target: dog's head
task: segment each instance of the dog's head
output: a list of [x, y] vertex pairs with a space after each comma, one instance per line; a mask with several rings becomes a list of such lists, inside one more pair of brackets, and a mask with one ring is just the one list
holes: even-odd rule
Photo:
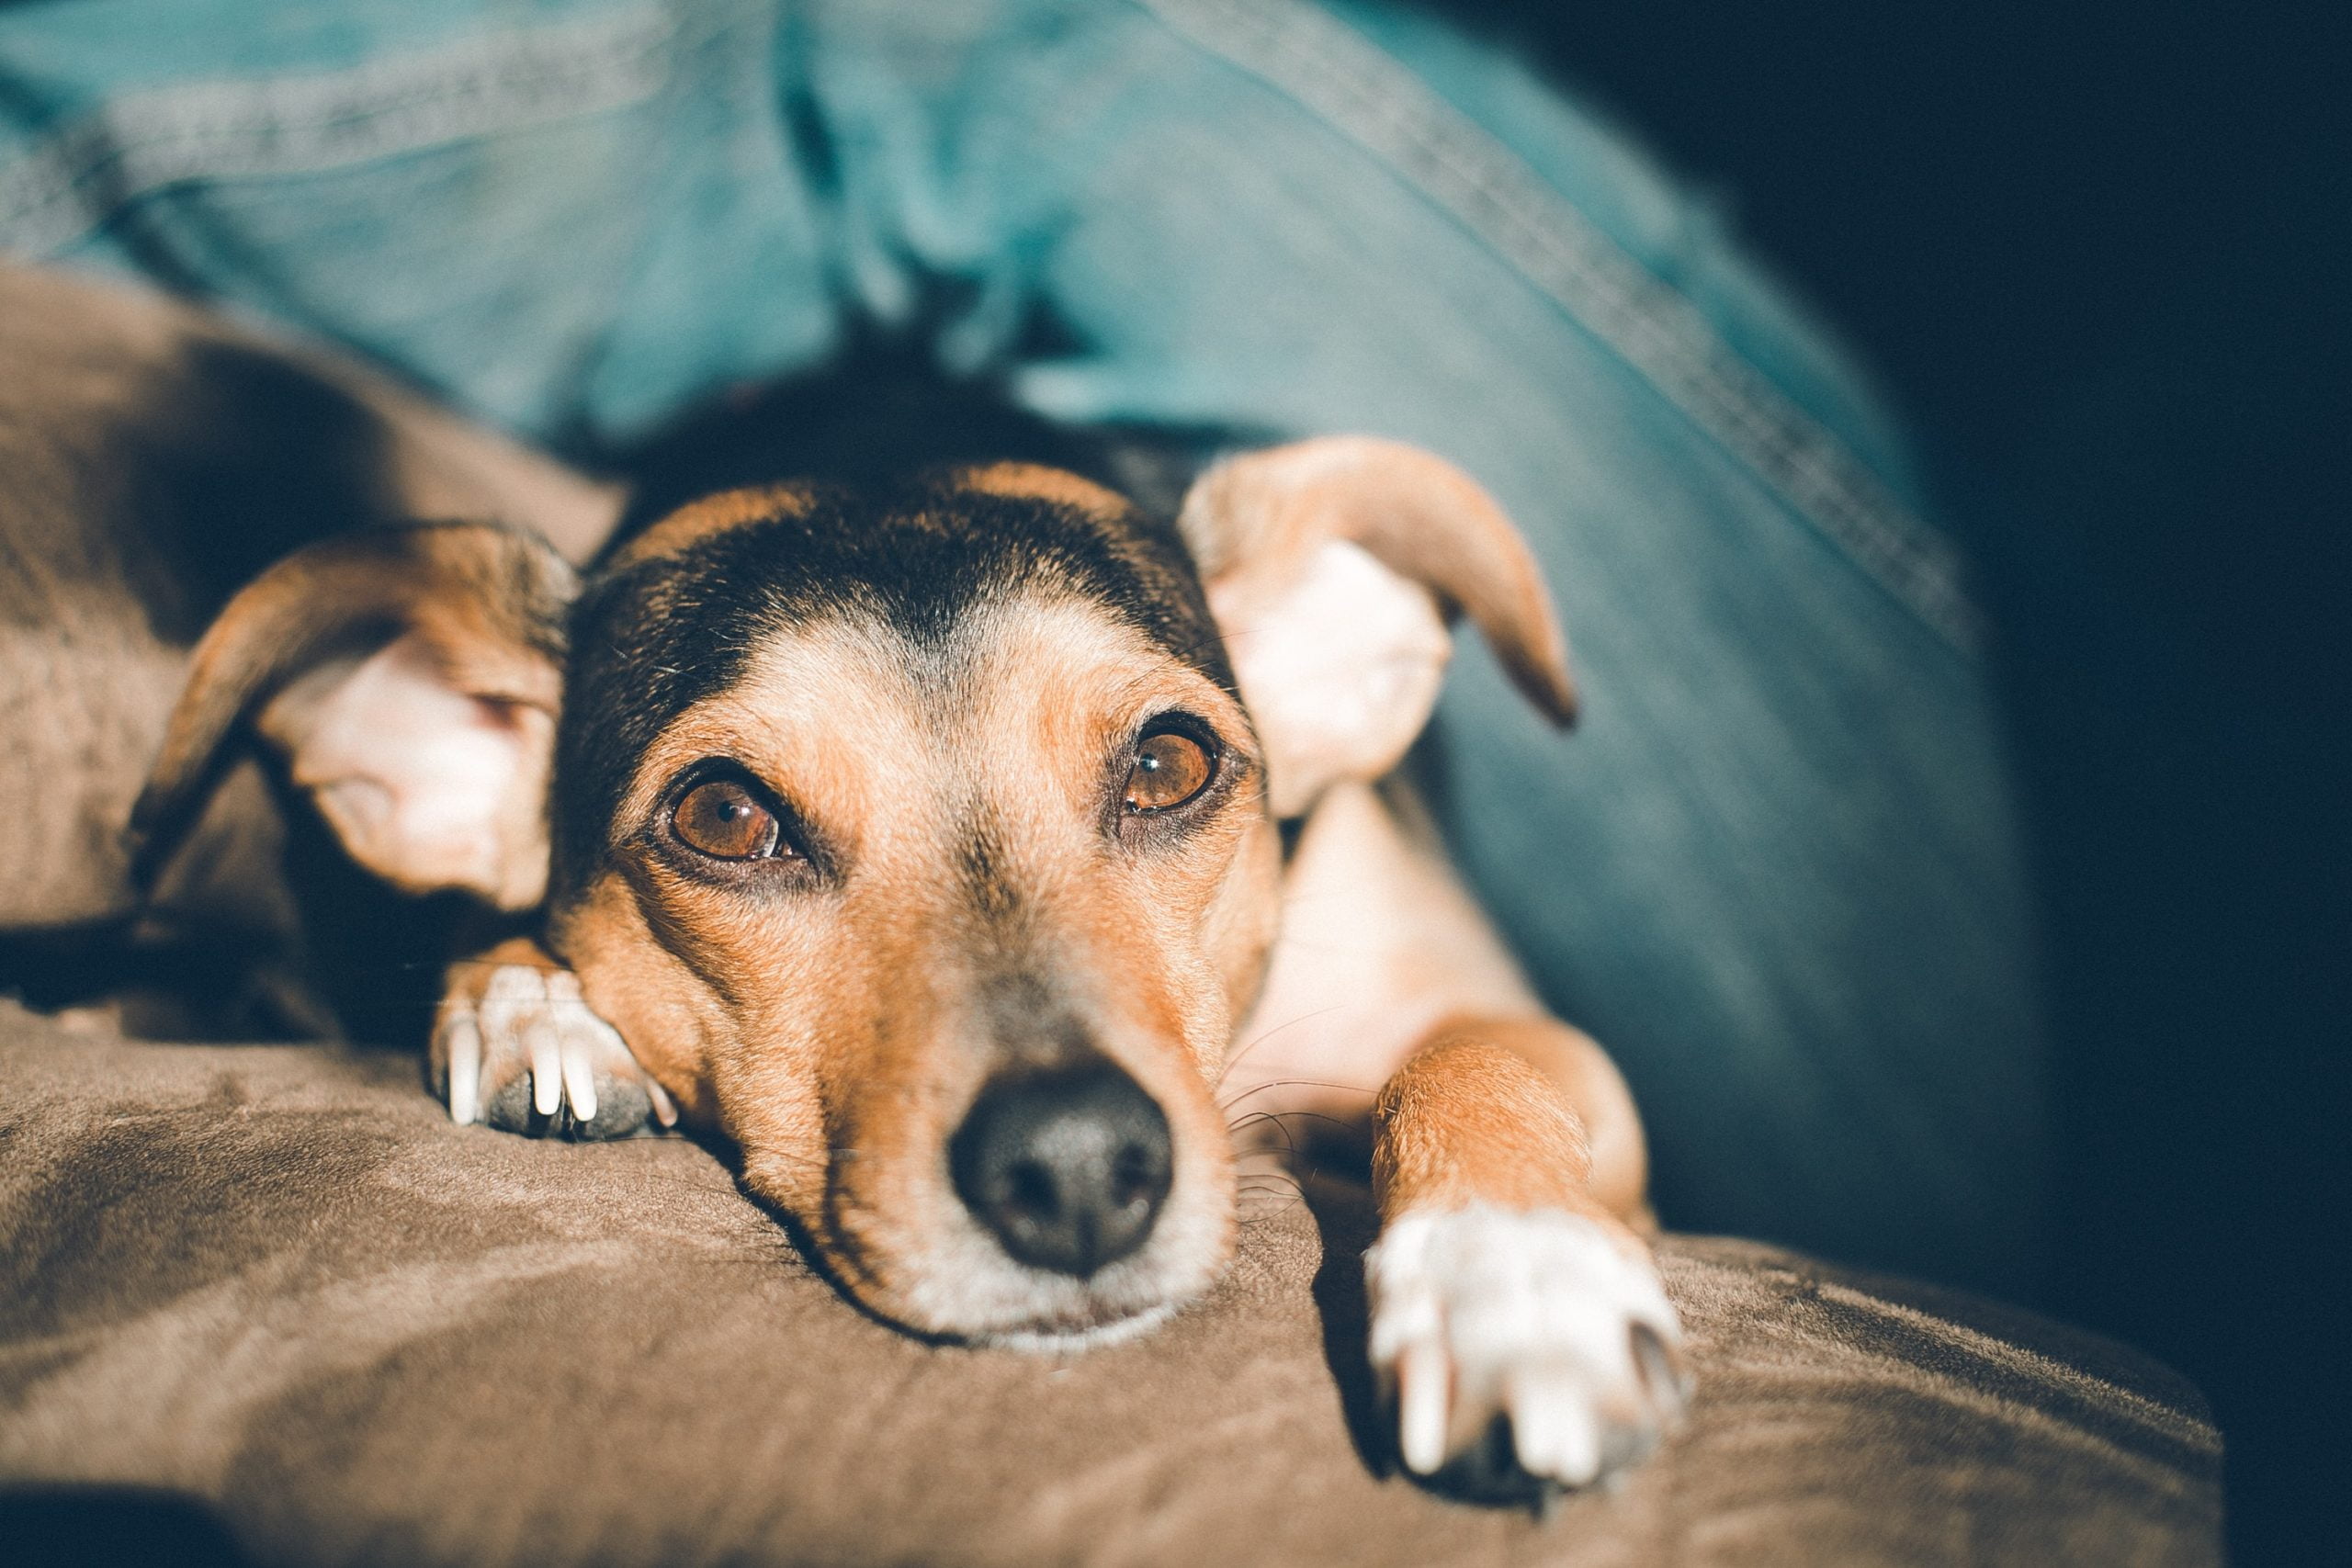
[[795, 1218], [841, 1279], [873, 1309], [917, 1329], [970, 1338], [1086, 1333], [1147, 1320], [1204, 1288], [1230, 1250], [1234, 1201], [1227, 1129], [1214, 1095], [1228, 1043], [1259, 987], [1280, 918], [1280, 818], [1299, 815], [1331, 784], [1388, 772], [1425, 722], [1449, 649], [1444, 617], [1467, 609], [1533, 700], [1563, 720], [1573, 702], [1547, 598], [1517, 536], [1476, 486], [1430, 457], [1381, 442], [1329, 439], [1229, 460], [1195, 484], [1174, 527], [1067, 472], [1005, 464], [857, 492], [813, 484], [728, 492], [684, 508], [624, 545], [581, 585], [529, 535], [457, 524], [345, 536], [301, 553], [246, 589], [202, 644], [140, 821], [160, 835], [242, 717], [252, 720], [362, 865], [413, 892], [458, 887], [507, 910], [543, 908], [548, 945], [578, 972], [584, 996], [685, 1111], [735, 1140], [749, 1186]]

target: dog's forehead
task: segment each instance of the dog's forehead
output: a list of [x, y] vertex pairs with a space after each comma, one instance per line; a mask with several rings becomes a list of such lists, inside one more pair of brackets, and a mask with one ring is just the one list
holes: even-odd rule
[[970, 605], [1004, 588], [1054, 589], [1097, 601], [1183, 658], [1222, 660], [1196, 641], [1207, 614], [1192, 562], [1171, 522], [1148, 517], [1117, 494], [1074, 474], [1036, 465], [1008, 463], [938, 472], [882, 490], [800, 482], [728, 491], [703, 499], [664, 517], [618, 548], [596, 573], [582, 605], [587, 619], [685, 634], [758, 622], [804, 621], [840, 610], [858, 608], [918, 635], [942, 632]]
[[559, 852], [576, 868], [593, 859], [638, 761], [678, 716], [741, 682], [777, 634], [838, 622], [871, 626], [941, 679], [985, 613], [1012, 603], [1067, 605], [1115, 625], [1230, 694], [1234, 682], [1191, 562], [1172, 525], [1144, 515], [1111, 491], [1054, 468], [1002, 465], [925, 477], [888, 490], [856, 490], [806, 484], [729, 492], [681, 509], [622, 547], [594, 576], [575, 611], [558, 763]]
[[896, 491], [861, 493], [809, 481], [790, 481], [724, 491], [704, 497], [662, 517], [619, 547], [605, 566], [605, 575], [616, 575], [650, 563], [686, 557], [697, 545], [735, 530], [808, 518], [821, 509], [863, 513], [868, 523], [879, 512], [887, 526], [892, 513], [952, 511], [978, 498], [1024, 502], [1086, 519], [1116, 539], [1144, 525], [1127, 499], [1079, 475], [1038, 464], [1006, 462], [980, 467], [956, 468], [927, 476]]
[[1219, 722], [1237, 713], [1223, 692], [1088, 600], [1018, 590], [967, 611], [945, 639], [918, 647], [878, 621], [854, 615], [773, 627], [761, 634], [736, 680], [674, 717], [639, 757], [619, 807], [622, 821], [639, 820], [681, 773], [712, 756], [730, 759], [789, 794], [795, 807], [835, 832], [923, 849], [989, 821], [1058, 822], [1072, 806], [1091, 817], [1108, 750], [1151, 715], [1175, 705]]

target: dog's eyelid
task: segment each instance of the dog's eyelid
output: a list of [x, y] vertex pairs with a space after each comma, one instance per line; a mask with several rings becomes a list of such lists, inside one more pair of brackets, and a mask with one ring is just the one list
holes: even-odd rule
[[1148, 714], [1136, 726], [1130, 745], [1131, 749], [1158, 735], [1172, 733], [1182, 735], [1201, 745], [1214, 755], [1221, 755], [1228, 747], [1216, 727], [1205, 718], [1187, 708], [1170, 706]]
[[1149, 714], [1137, 724], [1129, 749], [1157, 734], [1172, 729], [1206, 747], [1215, 763], [1218, 785], [1247, 780], [1258, 772], [1261, 764], [1256, 744], [1244, 721], [1227, 727], [1186, 707], [1169, 707]]

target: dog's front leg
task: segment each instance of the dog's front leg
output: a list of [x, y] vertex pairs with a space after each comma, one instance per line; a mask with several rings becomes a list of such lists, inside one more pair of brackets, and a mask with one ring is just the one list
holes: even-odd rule
[[1679, 1324], [1636, 1224], [1645, 1225], [1639, 1134], [1621, 1082], [1589, 1039], [1549, 1020], [1455, 1020], [1434, 1031], [1384, 1086], [1374, 1110], [1374, 1177], [1383, 1230], [1366, 1258], [1373, 1361], [1395, 1404], [1401, 1458], [1415, 1472], [1447, 1472], [1481, 1489], [1589, 1483], [1645, 1456], [1679, 1418], [1687, 1394]]
[[510, 1132], [600, 1140], [630, 1136], [676, 1125], [677, 1111], [668, 1093], [644, 1071], [616, 1032], [586, 1005], [576, 976], [530, 938], [514, 938], [449, 968], [433, 1037], [431, 1060], [435, 1088], [458, 1123], [479, 1122]]

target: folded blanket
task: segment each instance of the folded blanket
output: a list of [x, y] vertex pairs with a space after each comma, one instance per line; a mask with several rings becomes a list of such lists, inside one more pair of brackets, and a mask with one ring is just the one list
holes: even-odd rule
[[130, 1518], [263, 1562], [318, 1563], [1343, 1564], [2206, 1563], [2219, 1560], [2220, 1442], [2193, 1388], [2132, 1351], [1979, 1300], [1848, 1272], [1748, 1242], [1669, 1236], [1661, 1261], [1690, 1332], [1700, 1384], [1689, 1427], [1613, 1492], [1567, 1496], [1545, 1517], [1451, 1502], [1392, 1472], [1363, 1363], [1360, 1258], [1370, 1223], [1358, 1197], [1259, 1201], [1235, 1269], [1210, 1299], [1144, 1339], [1068, 1358], [922, 1344], [863, 1315], [808, 1269], [777, 1223], [740, 1193], [722, 1156], [683, 1138], [579, 1146], [449, 1125], [410, 1058], [319, 1047], [173, 1047], [75, 1035], [0, 1003], [0, 1558], [33, 1541], [105, 1541]]

